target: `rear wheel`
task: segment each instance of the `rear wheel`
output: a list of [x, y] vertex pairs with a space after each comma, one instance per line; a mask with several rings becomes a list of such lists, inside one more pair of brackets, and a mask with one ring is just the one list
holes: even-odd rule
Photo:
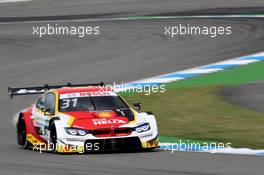
[[26, 125], [24, 119], [24, 117], [20, 117], [17, 125], [17, 138], [18, 144], [22, 146], [23, 148], [27, 149], [30, 145], [26, 138]]

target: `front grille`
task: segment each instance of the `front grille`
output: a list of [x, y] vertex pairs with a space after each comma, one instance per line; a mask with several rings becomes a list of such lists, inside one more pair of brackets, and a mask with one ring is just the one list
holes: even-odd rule
[[116, 138], [100, 139], [86, 140], [85, 143], [84, 148], [85, 146], [85, 152], [89, 152], [106, 151], [125, 150], [137, 150], [142, 148], [142, 146], [139, 138], [137, 137], [131, 137], [127, 138]]
[[112, 128], [114, 129], [108, 128], [104, 128], [100, 129], [97, 129], [92, 131], [91, 134], [96, 137], [112, 137], [117, 136], [115, 137], [122, 136], [127, 136], [131, 134], [132, 130], [132, 128]]

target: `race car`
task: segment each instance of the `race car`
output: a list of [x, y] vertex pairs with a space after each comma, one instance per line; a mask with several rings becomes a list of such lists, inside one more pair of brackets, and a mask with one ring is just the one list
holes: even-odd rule
[[82, 153], [104, 151], [127, 150], [151, 150], [159, 146], [157, 125], [155, 117], [152, 112], [140, 112], [141, 103], [133, 103], [137, 110], [129, 106], [127, 102], [112, 89], [106, 86], [102, 83], [92, 84], [69, 84], [52, 86], [47, 85], [35, 87], [12, 88], [8, 88], [9, 96], [12, 98], [17, 95], [25, 95], [42, 94], [33, 105], [18, 113], [16, 125], [17, 129], [17, 138], [18, 144], [24, 148], [29, 148], [40, 151], [49, 151], [59, 153]]

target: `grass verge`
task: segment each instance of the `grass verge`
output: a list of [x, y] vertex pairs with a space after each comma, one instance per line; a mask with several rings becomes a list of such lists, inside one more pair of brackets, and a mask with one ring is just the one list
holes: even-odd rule
[[123, 94], [125, 99], [131, 104], [135, 101], [139, 101], [143, 103], [142, 110], [145, 111], [153, 111], [157, 119], [160, 135], [197, 140], [223, 142], [231, 142], [233, 147], [263, 148], [264, 142], [264, 114], [232, 105], [227, 102], [217, 93], [227, 86], [232, 85], [236, 85], [258, 80], [264, 79], [264, 62], [260, 62], [258, 63], [252, 64], [220, 72], [171, 83], [167, 84], [167, 89], [165, 93], [160, 93], [152, 94], [149, 96], [140, 93], [128, 94]]

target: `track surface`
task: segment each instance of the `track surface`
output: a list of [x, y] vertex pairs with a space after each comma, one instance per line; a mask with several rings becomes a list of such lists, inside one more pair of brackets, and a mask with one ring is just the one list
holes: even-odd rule
[[[65, 22], [64, 25], [97, 25], [101, 27], [103, 33], [98, 37], [90, 37], [83, 39], [68, 37], [52, 37], [40, 38], [31, 35], [33, 26], [38, 24], [0, 24], [0, 51], [1, 55], [0, 62], [0, 91], [1, 95], [0, 104], [1, 117], [0, 122], [1, 141], [0, 148], [0, 160], [1, 174], [39, 175], [54, 174], [154, 174], [216, 175], [225, 174], [231, 175], [236, 174], [263, 174], [263, 157], [231, 155], [224, 155], [178, 152], [172, 155], [167, 152], [109, 154], [75, 155], [62, 156], [45, 153], [41, 154], [26, 150], [19, 149], [16, 145], [15, 129], [12, 123], [12, 116], [18, 111], [31, 103], [33, 97], [19, 97], [11, 101], [6, 94], [7, 86], [16, 86], [35, 85], [47, 83], [86, 82], [94, 82], [99, 80], [108, 81], [127, 81], [134, 80], [211, 63], [263, 50], [264, 21], [260, 19], [214, 19], [190, 20], [147, 20], [104, 22]], [[107, 17], [137, 15], [168, 14], [196, 10], [206, 12], [205, 8], [217, 8], [219, 12], [235, 12], [231, 8], [236, 8], [237, 13], [250, 7], [251, 12], [257, 11], [264, 6], [264, 2], [243, 0], [227, 0], [175, 1], [120, 1], [114, 0], [110, 1], [60, 0], [37, 0], [30, 2], [0, 4], [0, 16], [5, 18], [16, 17], [47, 16], [51, 19], [61, 16], [69, 15], [73, 18], [84, 17]], [[175, 25], [179, 23], [198, 25], [233, 25], [233, 35], [213, 39], [206, 37], [194, 37], [188, 36], [171, 39], [164, 37], [162, 28], [166, 25]]]
[[264, 112], [264, 105], [263, 107], [264, 101], [264, 82], [262, 81], [258, 81], [260, 82], [256, 82], [242, 85], [237, 86], [229, 87], [223, 90], [223, 92], [221, 92], [221, 96], [222, 94], [226, 100], [233, 104], [246, 108], [255, 110], [260, 112]]

